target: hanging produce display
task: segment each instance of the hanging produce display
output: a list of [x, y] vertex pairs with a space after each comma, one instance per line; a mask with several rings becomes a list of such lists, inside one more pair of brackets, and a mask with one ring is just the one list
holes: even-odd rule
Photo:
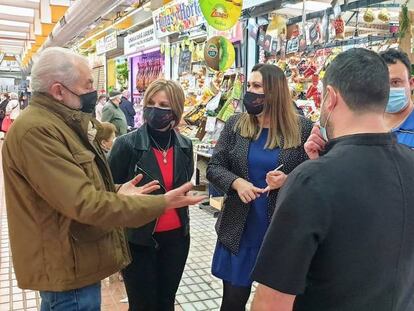
[[344, 21], [341, 16], [340, 14], [334, 21], [334, 27], [337, 40], [338, 39], [344, 39], [345, 37], [345, 25]]
[[390, 14], [386, 8], [384, 8], [379, 12], [378, 17], [378, 19], [383, 22], [386, 23], [388, 23], [390, 20]]
[[218, 30], [222, 31], [227, 30], [231, 28], [236, 24], [239, 19], [241, 15], [242, 9], [242, 0], [199, 0], [200, 7], [203, 14], [208, 24]]
[[365, 12], [363, 18], [363, 20], [367, 23], [372, 23], [374, 21], [375, 17], [373, 12], [372, 9], [368, 8]]
[[205, 46], [204, 51], [204, 58], [206, 62], [207, 66], [216, 71], [224, 72], [230, 68], [234, 64], [235, 58], [235, 50], [233, 44], [226, 38], [222, 36], [215, 36], [208, 40]]

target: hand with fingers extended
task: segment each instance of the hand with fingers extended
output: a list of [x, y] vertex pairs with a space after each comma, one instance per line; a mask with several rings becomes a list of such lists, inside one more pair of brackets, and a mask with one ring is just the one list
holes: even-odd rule
[[326, 142], [323, 138], [320, 132], [320, 129], [318, 125], [315, 125], [312, 130], [310, 135], [307, 141], [304, 145], [305, 152], [307, 153], [308, 157], [312, 160], [319, 158], [320, 152], [324, 150], [326, 143]]
[[272, 190], [279, 189], [282, 187], [285, 182], [287, 178], [287, 175], [280, 171], [271, 171], [267, 173], [266, 178], [266, 182], [268, 186], [264, 189], [264, 192], [268, 192]]
[[188, 193], [194, 186], [190, 183], [186, 183], [180, 187], [173, 190], [167, 192], [164, 196], [165, 196], [167, 209], [172, 209], [179, 208], [187, 206], [199, 204], [200, 203], [207, 198], [207, 196], [193, 195], [188, 195]]
[[238, 194], [243, 203], [249, 203], [253, 201], [259, 197], [264, 191], [265, 190], [257, 187], [256, 187], [251, 183], [242, 178], [238, 178], [232, 183], [232, 188], [237, 191]]
[[152, 181], [140, 187], [136, 187], [137, 184], [143, 179], [143, 175], [139, 173], [135, 178], [128, 182], [122, 185], [118, 192], [118, 194], [127, 195], [131, 196], [134, 195], [139, 195], [152, 193], [152, 192], [157, 190], [161, 188], [158, 181]]

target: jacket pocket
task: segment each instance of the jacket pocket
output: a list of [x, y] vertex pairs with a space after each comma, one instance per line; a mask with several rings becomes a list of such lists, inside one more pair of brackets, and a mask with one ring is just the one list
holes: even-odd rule
[[118, 249], [118, 245], [114, 244], [112, 232], [106, 234], [99, 239], [94, 241], [86, 241], [77, 239], [75, 236], [71, 235], [71, 240], [75, 265], [75, 273], [77, 278], [83, 278], [97, 273], [108, 266], [115, 265], [117, 261], [115, 254]]
[[76, 240], [82, 242], [95, 242], [97, 241], [113, 230], [114, 229], [106, 229], [94, 226], [84, 224], [74, 221], [73, 220], [70, 226], [70, 232], [72, 237]]
[[87, 176], [88, 176], [95, 186], [96, 190], [100, 190], [104, 189], [104, 184], [102, 178], [102, 177], [96, 164], [94, 161], [95, 159], [95, 154], [92, 152], [88, 150], [84, 150], [73, 154], [73, 157], [80, 167], [81, 166]]

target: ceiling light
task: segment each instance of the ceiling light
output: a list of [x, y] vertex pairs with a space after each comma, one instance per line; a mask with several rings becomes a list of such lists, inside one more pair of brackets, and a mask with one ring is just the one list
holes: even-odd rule
[[[306, 1], [305, 4], [305, 10], [308, 11], [321, 11], [331, 7], [331, 5], [330, 3], [315, 1]], [[285, 8], [287, 8], [301, 10], [303, 9], [303, 2], [299, 2], [294, 4], [288, 3], [282, 6]]]
[[10, 15], [21, 16], [34, 17], [34, 10], [29, 8], [23, 8], [5, 5], [0, 5], [0, 13]]
[[29, 27], [30, 25], [29, 23], [13, 21], [4, 20], [0, 20], [0, 25], [14, 26], [19, 27]]
[[21, 37], [25, 38], [27, 34], [23, 32], [4, 31], [0, 31], [0, 36], [6, 36]]

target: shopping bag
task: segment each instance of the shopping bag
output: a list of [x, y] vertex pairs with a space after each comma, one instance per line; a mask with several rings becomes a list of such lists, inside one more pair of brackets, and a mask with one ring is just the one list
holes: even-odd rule
[[6, 116], [3, 120], [2, 124], [1, 129], [3, 132], [7, 132], [9, 129], [12, 123], [12, 121], [10, 117], [10, 115]]

